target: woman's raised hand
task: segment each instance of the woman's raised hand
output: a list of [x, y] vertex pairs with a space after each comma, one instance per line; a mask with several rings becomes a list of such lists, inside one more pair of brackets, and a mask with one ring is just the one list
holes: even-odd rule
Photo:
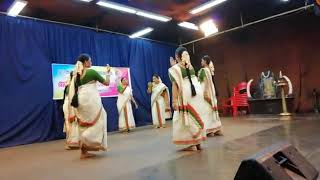
[[108, 63], [106, 66], [106, 72], [109, 73], [110, 73], [111, 69], [110, 65]]

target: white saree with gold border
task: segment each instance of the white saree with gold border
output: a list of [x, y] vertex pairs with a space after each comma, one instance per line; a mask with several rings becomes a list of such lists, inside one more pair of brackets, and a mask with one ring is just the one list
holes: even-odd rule
[[[161, 79], [159, 84], [154, 84], [152, 88], [151, 103], [152, 115], [153, 125], [160, 127], [161, 127], [165, 126], [166, 122], [166, 118], [167, 119], [171, 118], [171, 113], [170, 109], [166, 109], [168, 104], [170, 103], [170, 100], [169, 90], [167, 86], [163, 83], [162, 84]], [[162, 96], [163, 93], [167, 93], [166, 94], [167, 99]], [[165, 102], [168, 101], [169, 101], [169, 102]]]
[[131, 102], [132, 96], [132, 89], [128, 86], [123, 90], [122, 94], [120, 91], [119, 93], [117, 101], [117, 107], [119, 115], [119, 123], [118, 121], [119, 130], [121, 131], [134, 129], [136, 125], [135, 124]]
[[203, 98], [203, 94], [201, 86], [196, 76], [192, 76], [192, 81], [194, 85], [197, 95], [193, 97], [190, 89], [191, 85], [188, 77], [183, 78], [181, 68], [178, 63], [169, 69], [169, 74], [171, 78], [173, 78], [174, 83], [176, 83], [178, 87], [178, 102], [179, 110], [174, 111], [173, 118], [173, 143], [177, 145], [187, 145], [185, 146], [195, 145], [199, 144], [206, 139], [206, 134], [204, 129], [204, 125], [200, 111], [202, 107], [203, 103], [202, 104], [201, 98]]
[[79, 128], [77, 119], [75, 116], [74, 112], [74, 108], [70, 105], [68, 96], [66, 96], [64, 100], [63, 109], [65, 122], [64, 123], [64, 131], [66, 134], [66, 145], [69, 147], [79, 147], [80, 143], [79, 138]]
[[211, 72], [209, 68], [202, 68], [199, 72], [199, 77], [202, 70], [205, 74], [205, 76], [201, 84], [202, 88], [204, 91], [204, 95], [206, 94], [208, 98], [205, 98], [203, 109], [204, 114], [203, 118], [205, 126], [206, 132], [207, 134], [211, 133], [215, 133], [221, 130], [221, 123], [220, 119], [217, 105], [217, 101], [214, 84], [213, 84]]
[[[80, 142], [88, 147], [102, 149], [107, 150], [107, 114], [103, 106], [95, 81], [79, 86], [78, 94], [79, 106], [75, 110], [75, 115], [78, 121], [79, 125]], [[74, 77], [70, 87], [71, 91], [69, 93], [69, 99], [73, 98], [74, 90], [74, 86], [73, 86], [75, 78]]]

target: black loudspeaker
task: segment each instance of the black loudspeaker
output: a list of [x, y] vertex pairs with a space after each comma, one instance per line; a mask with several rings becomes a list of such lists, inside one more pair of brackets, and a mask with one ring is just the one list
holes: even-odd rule
[[291, 145], [287, 143], [280, 143], [267, 148], [256, 154], [242, 161], [234, 179], [237, 180], [316, 180], [319, 175], [319, 172], [300, 154], [296, 148]]

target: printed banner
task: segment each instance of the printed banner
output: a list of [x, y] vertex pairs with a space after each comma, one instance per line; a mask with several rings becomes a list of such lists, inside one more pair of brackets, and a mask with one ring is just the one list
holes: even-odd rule
[[[66, 82], [70, 75], [70, 72], [74, 70], [74, 65], [64, 64], [52, 64], [52, 71], [53, 93], [53, 98], [54, 100], [63, 99], [63, 95], [65, 87]], [[129, 80], [129, 86], [131, 86], [130, 69], [128, 68], [116, 67], [112, 67], [111, 69], [110, 84], [109, 86], [105, 86], [98, 82], [97, 83], [97, 87], [101, 97], [117, 97], [118, 95], [117, 87], [120, 83], [120, 79], [124, 77], [125, 78]], [[105, 78], [106, 76], [106, 67], [98, 66], [92, 66], [92, 69], [96, 70], [101, 76]]]

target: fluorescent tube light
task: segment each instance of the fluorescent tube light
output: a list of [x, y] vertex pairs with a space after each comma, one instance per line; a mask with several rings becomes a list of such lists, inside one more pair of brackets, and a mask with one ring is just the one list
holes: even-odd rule
[[172, 18], [170, 17], [159, 15], [153, 13], [142, 11], [138, 11], [136, 14], [136, 15], [144, 17], [151, 19], [158, 20], [158, 21], [167, 22], [171, 20]]
[[188, 22], [182, 22], [178, 24], [179, 26], [190, 29], [195, 30], [199, 30], [198, 26], [195, 25], [195, 24]]
[[140, 37], [151, 32], [152, 30], [153, 32], [153, 28], [147, 27], [149, 28], [146, 28], [133, 34], [128, 37], [133, 38], [135, 38]]
[[196, 14], [208, 9], [218, 5], [226, 1], [227, 0], [213, 0], [211, 1], [210, 1], [199, 6], [195, 8], [190, 11], [191, 14]]
[[27, 4], [27, 2], [22, 0], [16, 0], [10, 7], [7, 14], [10, 16], [16, 17], [23, 9]]
[[128, 6], [123, 5], [118, 3], [107, 1], [99, 0], [96, 4], [101, 6], [117, 10], [133, 14], [151, 19], [158, 20], [158, 21], [167, 22], [171, 20], [173, 18], [165, 16], [164, 16], [157, 14], [141, 10]]
[[124, 12], [131, 13], [131, 14], [135, 14], [137, 12], [136, 9], [132, 8], [128, 6], [120, 5], [121, 4], [105, 1], [100, 1], [96, 3], [98, 4], [96, 5], [98, 5], [109, 8], [117, 10]]

